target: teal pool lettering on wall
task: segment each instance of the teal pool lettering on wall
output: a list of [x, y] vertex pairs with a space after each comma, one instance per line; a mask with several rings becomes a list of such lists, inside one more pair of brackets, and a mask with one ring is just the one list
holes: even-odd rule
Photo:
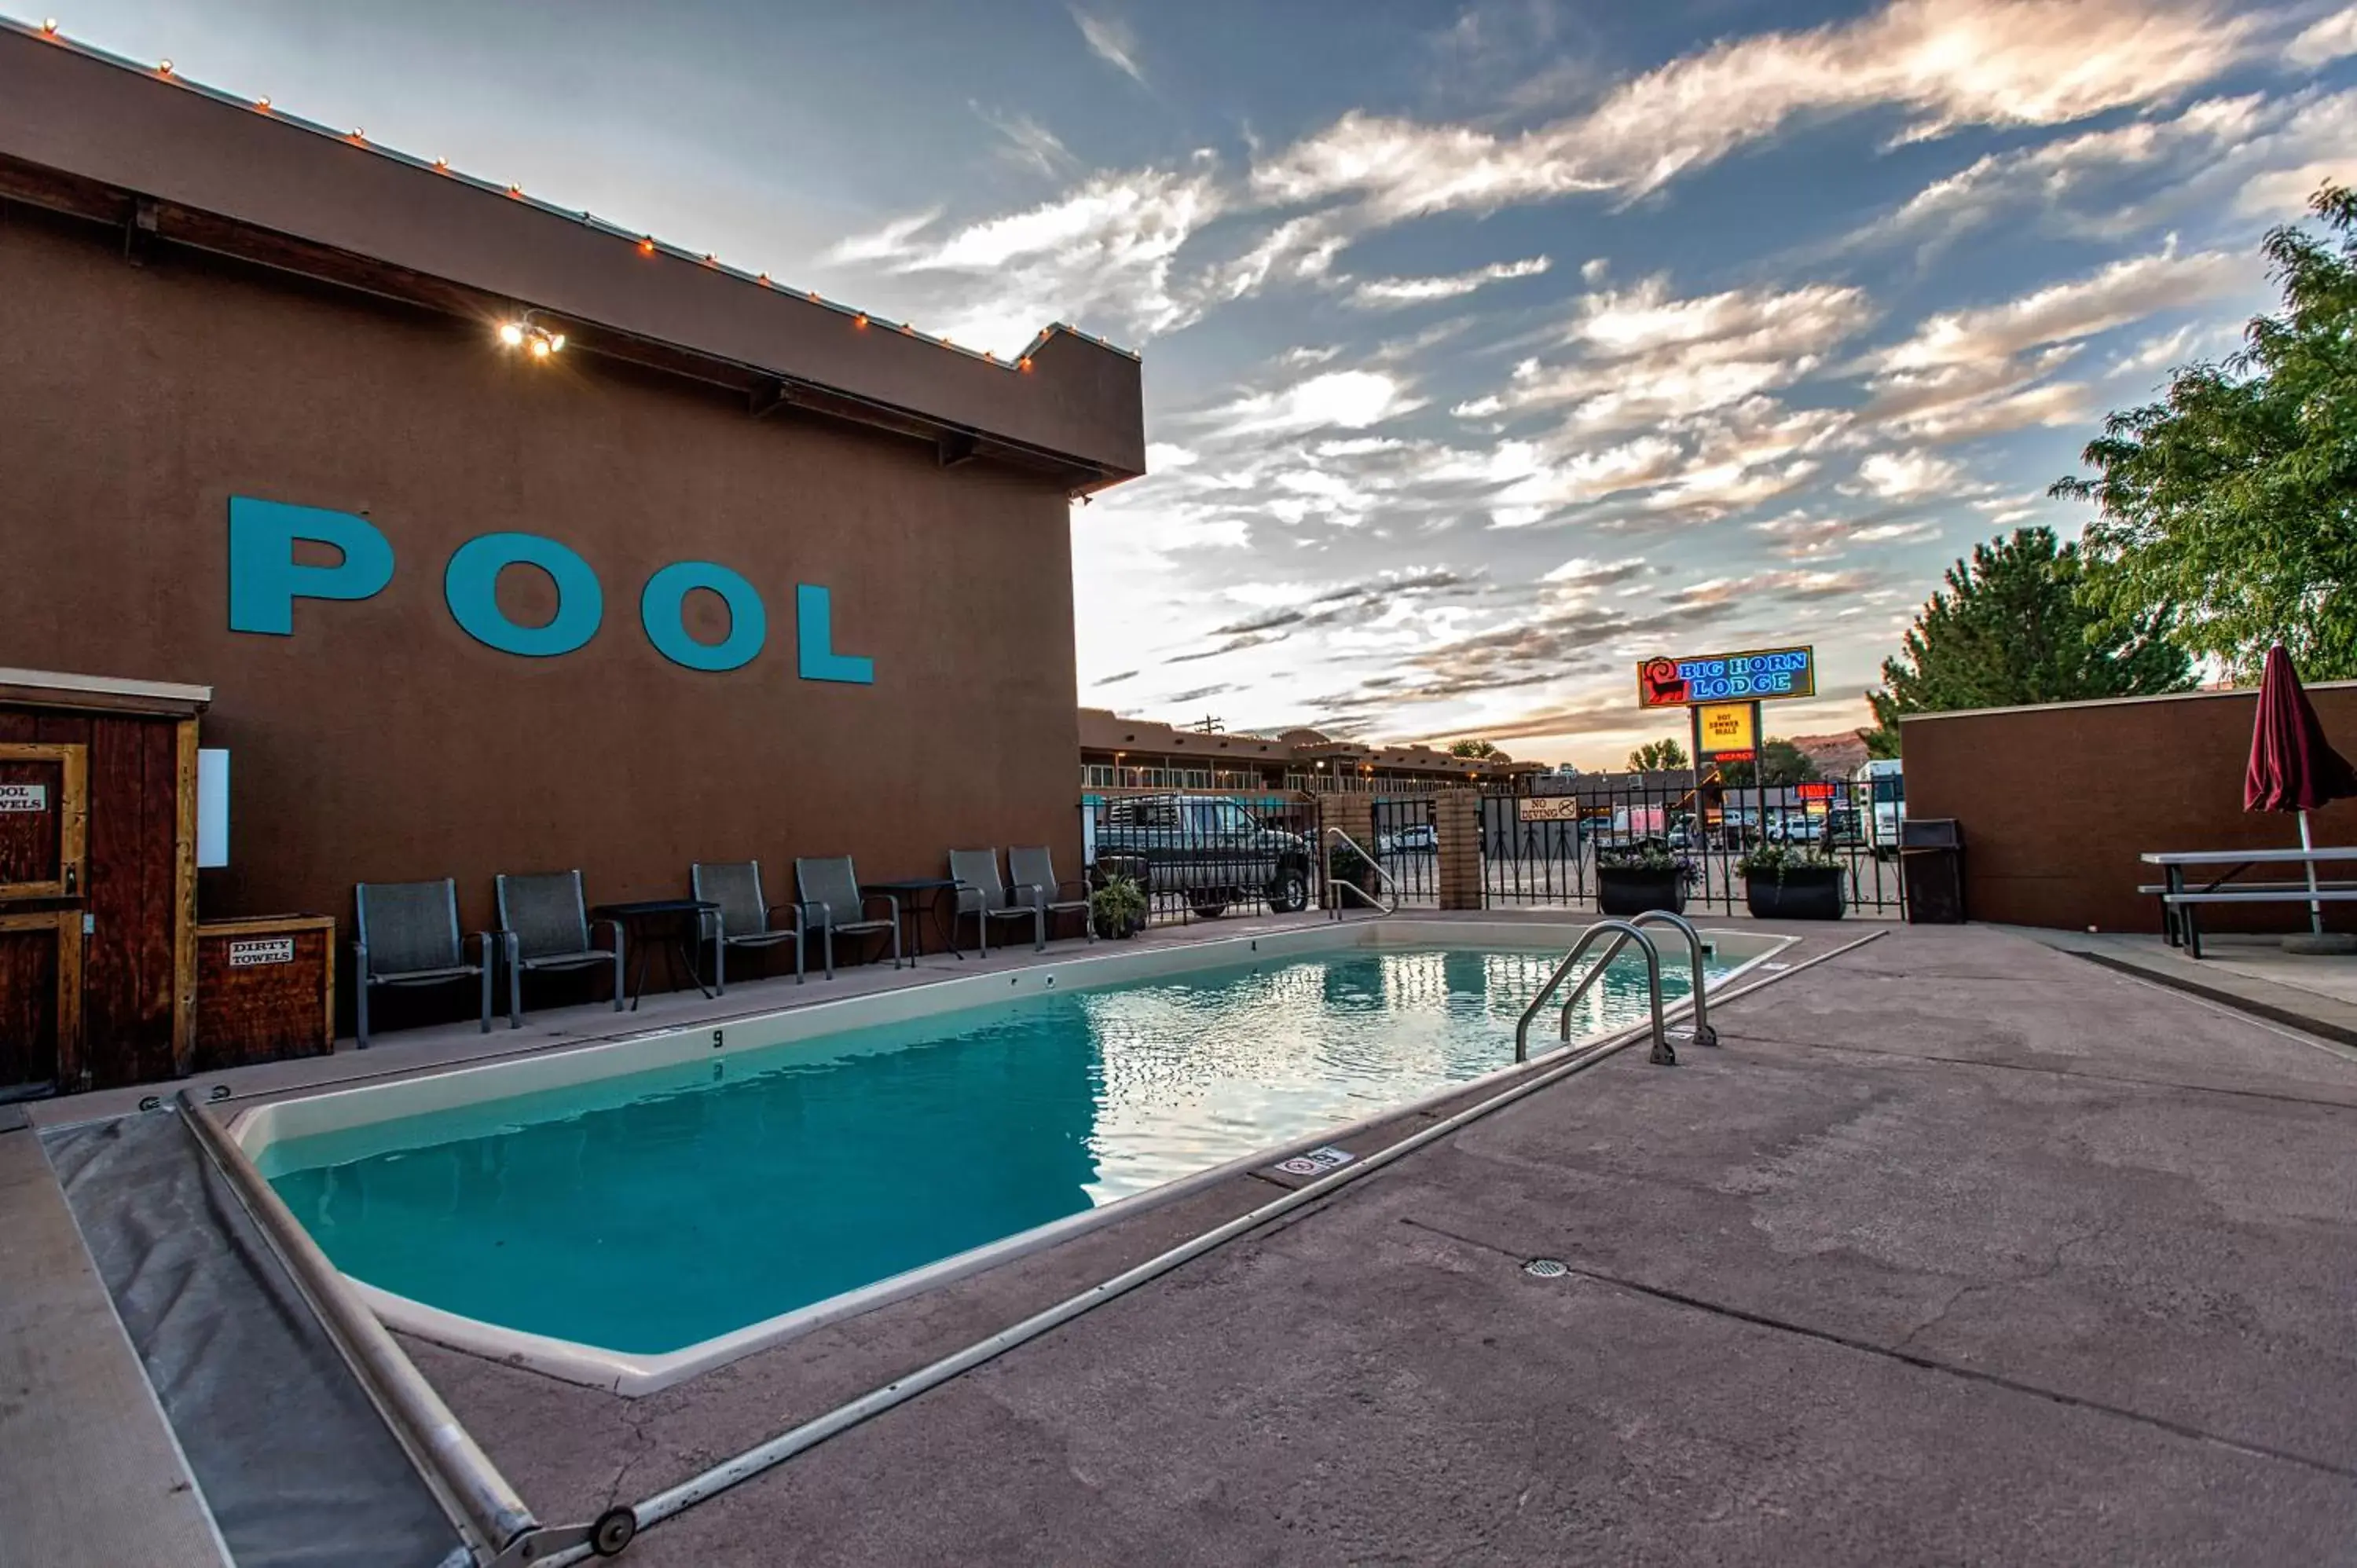
[[[554, 540], [520, 532], [495, 532], [470, 539], [451, 555], [445, 573], [445, 601], [457, 623], [476, 640], [499, 650], [525, 657], [554, 657], [576, 650], [594, 638], [603, 618], [603, 590], [594, 571], [579, 554]], [[497, 582], [500, 571], [513, 564], [529, 564], [544, 572], [556, 586], [558, 609], [548, 623], [539, 627], [522, 626], [510, 618], [497, 604]]]
[[[296, 600], [355, 601], [371, 598], [392, 583], [396, 555], [389, 538], [365, 518], [344, 512], [233, 495], [229, 503], [229, 616], [231, 631], [291, 637]], [[558, 657], [585, 646], [599, 632], [604, 614], [604, 589], [596, 571], [580, 554], [558, 541], [526, 532], [500, 532], [479, 535], [462, 543], [445, 565], [443, 597], [455, 622], [475, 640], [503, 652], [525, 658]], [[683, 668], [713, 673], [742, 668], [759, 656], [767, 641], [768, 618], [760, 592], [744, 575], [715, 562], [685, 561], [664, 565], [650, 577], [640, 597], [640, 626], [654, 650]], [[796, 672], [803, 680], [872, 685], [873, 660], [834, 651], [831, 591], [822, 585], [796, 585]], [[519, 564], [542, 571], [555, 586], [558, 608], [545, 626], [523, 626], [510, 618], [497, 603], [500, 573]], [[729, 632], [718, 642], [700, 642], [685, 627], [684, 600], [698, 588], [716, 594], [728, 610]], [[308, 564], [295, 559], [298, 542], [325, 545], [340, 557], [334, 564]]]
[[[390, 583], [394, 568], [394, 553], [387, 538], [365, 520], [349, 513], [232, 497], [229, 515], [229, 609], [231, 630], [291, 636], [294, 599], [359, 600], [373, 596]], [[316, 542], [336, 550], [342, 559], [333, 566], [305, 565], [293, 559], [296, 541]]]

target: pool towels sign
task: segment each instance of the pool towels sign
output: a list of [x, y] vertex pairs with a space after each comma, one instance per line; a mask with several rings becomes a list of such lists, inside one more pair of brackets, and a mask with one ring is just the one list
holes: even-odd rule
[[1698, 656], [1648, 658], [1638, 664], [1641, 705], [1648, 709], [1712, 703], [1805, 698], [1816, 695], [1813, 647], [1802, 646]]

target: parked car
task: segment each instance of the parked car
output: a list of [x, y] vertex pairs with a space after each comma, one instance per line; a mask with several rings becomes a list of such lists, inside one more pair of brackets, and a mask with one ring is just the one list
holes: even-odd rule
[[1222, 914], [1231, 905], [1261, 897], [1274, 913], [1294, 913], [1308, 907], [1313, 847], [1306, 835], [1266, 824], [1233, 800], [1216, 796], [1167, 794], [1120, 798], [1107, 803], [1094, 832], [1094, 864], [1100, 874], [1133, 875], [1148, 895], [1176, 895], [1205, 918]]
[[1379, 836], [1378, 854], [1386, 856], [1405, 853], [1431, 853], [1437, 851], [1437, 831], [1430, 822], [1409, 825]]

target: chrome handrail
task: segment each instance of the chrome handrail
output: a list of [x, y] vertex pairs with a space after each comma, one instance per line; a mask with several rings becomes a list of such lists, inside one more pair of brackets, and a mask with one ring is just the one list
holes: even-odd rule
[[[1352, 882], [1333, 877], [1326, 866], [1320, 868], [1328, 884], [1346, 890], [1377, 910], [1380, 918], [1396, 914], [1401, 905], [1401, 890], [1395, 879], [1381, 865], [1377, 859], [1338, 826], [1327, 825], [1320, 835], [1329, 835], [1351, 848], [1372, 870], [1383, 885], [1390, 890], [1391, 899], [1387, 905], [1370, 895]], [[1343, 906], [1338, 897], [1333, 903], [1330, 918], [1338, 921], [1343, 918]]]
[[[1693, 1045], [1714, 1047], [1719, 1043], [1714, 1027], [1708, 1021], [1705, 963], [1706, 947], [1695, 927], [1683, 916], [1669, 910], [1649, 910], [1633, 917], [1628, 923], [1640, 929], [1649, 924], [1667, 923], [1675, 927], [1685, 935], [1692, 973], [1692, 996], [1694, 1006]], [[1577, 993], [1563, 1007], [1558, 1037], [1567, 1041], [1570, 1037], [1571, 1013]], [[1626, 944], [1627, 937], [1621, 937], [1606, 951], [1597, 967], [1598, 973], [1608, 966]]]
[[1554, 971], [1518, 1022], [1515, 1039], [1515, 1060], [1519, 1063], [1528, 1061], [1527, 1039], [1531, 1023], [1571, 970], [1594, 944], [1609, 933], [1617, 936], [1611, 950], [1581, 978], [1566, 1004], [1566, 1010], [1602, 976], [1612, 956], [1630, 941], [1636, 941], [1647, 962], [1652, 1041], [1650, 1061], [1658, 1065], [1674, 1065], [1676, 1059], [1664, 1026], [1659, 951], [1651, 938], [1635, 924], [1620, 919], [1605, 919], [1589, 926]]

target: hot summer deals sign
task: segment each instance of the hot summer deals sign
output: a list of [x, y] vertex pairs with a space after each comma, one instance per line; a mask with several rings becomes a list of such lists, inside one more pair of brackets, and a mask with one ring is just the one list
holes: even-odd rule
[[1637, 665], [1641, 704], [1647, 709], [1812, 697], [1816, 693], [1813, 647], [1803, 646], [1696, 656], [1650, 658]]

